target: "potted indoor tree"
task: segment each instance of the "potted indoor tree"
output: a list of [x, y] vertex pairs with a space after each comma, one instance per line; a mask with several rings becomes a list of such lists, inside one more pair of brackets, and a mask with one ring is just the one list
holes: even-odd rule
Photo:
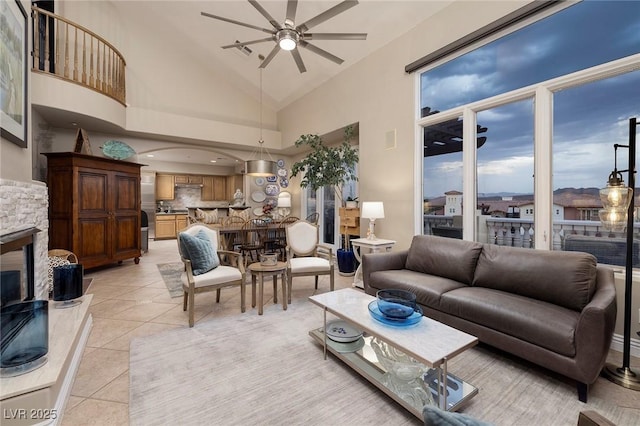
[[[291, 177], [295, 177], [299, 174], [303, 175], [299, 186], [316, 190], [325, 187], [330, 187], [334, 189], [337, 206], [343, 206], [343, 189], [346, 182], [357, 181], [355, 167], [359, 160], [358, 151], [351, 144], [354, 130], [352, 126], [347, 126], [344, 130], [344, 139], [340, 145], [331, 147], [324, 145], [320, 136], [310, 134], [302, 135], [295, 143], [296, 148], [305, 145], [313, 150], [302, 160], [293, 164], [292, 168]], [[354, 273], [356, 266], [356, 261], [353, 251], [350, 246], [349, 235], [344, 235], [344, 247], [337, 250], [338, 265], [340, 273], [349, 274]]]

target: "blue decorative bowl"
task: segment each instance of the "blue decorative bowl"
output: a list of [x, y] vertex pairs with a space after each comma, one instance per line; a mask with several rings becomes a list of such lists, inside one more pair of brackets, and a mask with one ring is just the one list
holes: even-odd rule
[[380, 312], [386, 317], [394, 319], [404, 319], [410, 317], [414, 312], [416, 308], [416, 295], [406, 290], [396, 289], [385, 289], [377, 291], [377, 305]]

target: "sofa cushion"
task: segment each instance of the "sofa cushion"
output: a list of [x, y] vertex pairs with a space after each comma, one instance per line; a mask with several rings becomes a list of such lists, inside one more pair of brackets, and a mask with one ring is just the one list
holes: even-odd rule
[[482, 244], [474, 242], [427, 235], [418, 235], [413, 237], [406, 261], [406, 269], [447, 278], [466, 284], [471, 284], [478, 258], [482, 250]]
[[376, 290], [395, 288], [410, 291], [416, 295], [416, 300], [418, 304], [436, 309], [440, 309], [440, 296], [447, 291], [467, 286], [459, 282], [445, 278], [404, 269], [402, 270], [390, 270], [373, 272], [370, 277], [368, 286]]
[[580, 314], [576, 311], [558, 306], [554, 304], [497, 290], [479, 287], [465, 287], [442, 294], [440, 302], [441, 310], [450, 314], [484, 326], [563, 355], [570, 357], [575, 356], [575, 333]]
[[590, 301], [596, 286], [596, 260], [594, 256], [586, 253], [558, 251], [547, 251], [507, 247], [485, 244], [477, 264], [472, 286], [491, 288], [520, 295], [551, 303], [574, 310], [581, 311]]

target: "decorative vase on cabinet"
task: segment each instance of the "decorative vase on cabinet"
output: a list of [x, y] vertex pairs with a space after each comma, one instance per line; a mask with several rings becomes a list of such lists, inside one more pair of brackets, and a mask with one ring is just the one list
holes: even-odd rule
[[69, 152], [45, 153], [47, 160], [47, 182], [49, 193], [49, 248], [68, 249], [75, 253], [79, 262], [87, 269], [133, 258], [137, 265], [141, 254], [141, 207], [140, 164]]

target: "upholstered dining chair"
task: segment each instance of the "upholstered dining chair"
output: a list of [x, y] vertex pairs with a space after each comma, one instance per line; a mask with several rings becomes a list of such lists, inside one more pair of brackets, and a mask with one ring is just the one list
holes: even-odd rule
[[241, 312], [245, 312], [246, 306], [245, 301], [246, 290], [244, 277], [245, 271], [241, 253], [219, 249], [219, 233], [217, 229], [213, 229], [201, 224], [192, 224], [178, 233], [178, 249], [185, 267], [185, 272], [182, 276], [183, 290], [184, 294], [183, 311], [189, 310], [189, 326], [194, 327], [194, 304], [195, 294], [208, 291], [216, 291], [216, 303], [220, 302], [221, 288], [240, 286], [241, 300]]
[[78, 260], [77, 256], [72, 252], [68, 250], [64, 249], [52, 249], [48, 251], [48, 288], [50, 295], [53, 291], [53, 269], [56, 267], [71, 264], [77, 264]]
[[319, 275], [329, 275], [330, 281], [330, 290], [334, 291], [334, 267], [333, 256], [331, 247], [323, 244], [319, 244], [319, 235], [318, 226], [303, 220], [300, 220], [285, 227], [286, 239], [288, 294], [288, 302], [291, 303], [292, 277], [309, 276], [315, 276], [315, 289], [318, 289], [318, 279]]

